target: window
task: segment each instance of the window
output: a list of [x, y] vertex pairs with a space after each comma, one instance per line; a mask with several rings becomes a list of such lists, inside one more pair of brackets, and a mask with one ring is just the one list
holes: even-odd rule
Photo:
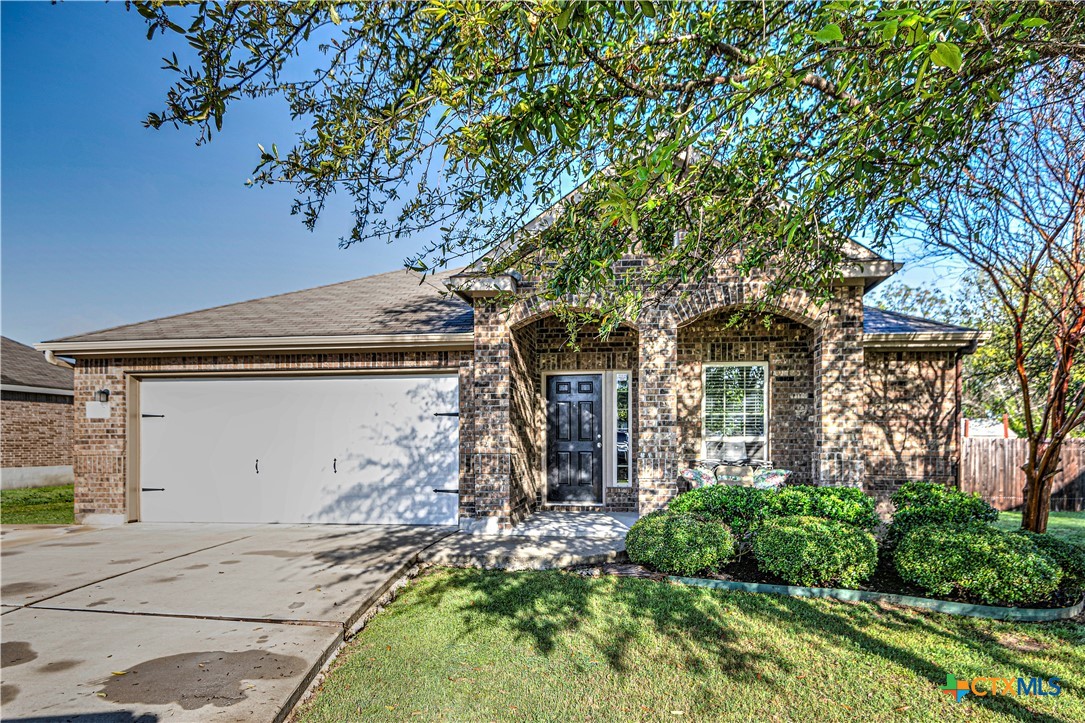
[[630, 403], [630, 374], [623, 372], [614, 374], [615, 382], [615, 432], [616, 466], [615, 485], [622, 486], [630, 484], [630, 428], [629, 423]]
[[766, 444], [767, 410], [766, 389], [767, 365], [762, 363], [706, 365], [704, 371], [704, 415], [703, 420], [704, 456], [709, 459], [740, 460], [763, 457]]

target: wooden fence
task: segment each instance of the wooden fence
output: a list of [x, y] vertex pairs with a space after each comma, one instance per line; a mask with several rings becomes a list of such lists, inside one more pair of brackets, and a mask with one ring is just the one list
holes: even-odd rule
[[[1028, 448], [1026, 440], [997, 438], [963, 438], [961, 450], [961, 490], [968, 492], [976, 492], [1000, 510], [1014, 510], [1022, 507], [1025, 478], [1021, 468], [1027, 458]], [[1054, 480], [1051, 510], [1085, 511], [1085, 439], [1074, 439], [1065, 443], [1061, 453], [1061, 468]]]

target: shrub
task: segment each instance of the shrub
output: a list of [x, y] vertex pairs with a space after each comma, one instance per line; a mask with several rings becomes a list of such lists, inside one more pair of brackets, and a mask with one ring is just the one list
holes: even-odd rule
[[1015, 534], [1019, 534], [1032, 542], [1040, 552], [1052, 559], [1063, 570], [1061, 585], [1064, 590], [1073, 595], [1078, 595], [1085, 591], [1085, 546], [1068, 542], [1047, 534], [1041, 534], [1019, 529]]
[[728, 528], [719, 522], [702, 520], [691, 514], [668, 511], [659, 511], [641, 517], [631, 528], [626, 536], [626, 551], [632, 562], [647, 565], [667, 574], [690, 576], [704, 570], [718, 568], [731, 559], [734, 553], [734, 540]]
[[860, 489], [849, 487], [821, 487], [805, 485], [784, 488], [773, 495], [770, 500], [770, 515], [783, 517], [790, 516], [810, 516], [842, 522], [869, 530], [874, 529], [880, 522], [875, 510], [875, 500]]
[[847, 587], [854, 586], [871, 575], [877, 566], [877, 548], [874, 538], [869, 532], [842, 522], [806, 516], [792, 516], [768, 520], [756, 528], [753, 543], [753, 553], [760, 568], [777, 575], [789, 583], [807, 586], [840, 585]]
[[891, 497], [895, 510], [890, 528], [890, 540], [897, 542], [912, 529], [929, 524], [966, 525], [976, 522], [994, 522], [998, 517], [998, 511], [977, 495], [964, 493], [937, 483], [912, 481], [905, 484]]
[[963, 595], [987, 604], [1026, 605], [1042, 601], [1058, 588], [1063, 571], [1052, 559], [1039, 551], [1027, 537], [1003, 531], [986, 524], [974, 522], [966, 525], [929, 524], [914, 528], [905, 533], [895, 552], [895, 566], [902, 578], [938, 596]]
[[743, 534], [768, 515], [772, 492], [755, 488], [723, 485], [714, 485], [695, 489], [680, 495], [670, 502], [668, 507], [670, 511], [678, 513], [687, 513], [714, 520], [729, 526], [738, 534]]

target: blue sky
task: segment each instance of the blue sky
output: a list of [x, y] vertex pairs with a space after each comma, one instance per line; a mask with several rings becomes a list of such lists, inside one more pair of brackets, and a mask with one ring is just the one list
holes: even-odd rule
[[158, 110], [170, 80], [159, 59], [176, 48], [177, 39], [147, 41], [143, 19], [120, 3], [3, 3], [0, 7], [2, 107], [1, 190], [2, 333], [25, 343], [343, 280], [396, 268], [422, 244], [368, 245], [339, 250], [337, 240], [350, 229], [349, 205], [334, 202], [314, 234], [288, 213], [292, 195], [289, 188], [257, 189], [243, 186], [259, 157], [256, 144], [288, 146], [293, 135], [285, 107], [276, 100], [239, 103], [227, 116], [223, 130], [210, 145], [196, 147], [192, 130], [149, 130], [141, 125], [148, 111]]
[[[148, 111], [158, 110], [172, 76], [160, 68], [162, 55], [186, 49], [175, 36], [147, 41], [144, 20], [121, 3], [5, 3], [0, 4], [0, 89], [2, 106], [0, 172], [0, 244], [3, 334], [26, 343], [348, 279], [401, 267], [403, 259], [421, 248], [421, 241], [338, 248], [338, 238], [350, 229], [349, 205], [344, 200], [331, 203], [314, 234], [288, 213], [292, 196], [290, 188], [255, 189], [244, 185], [258, 159], [257, 143], [287, 147], [294, 136], [285, 106], [278, 99], [235, 103], [215, 141], [197, 148], [193, 130], [149, 130], [141, 125]], [[905, 275], [911, 282], [932, 278], [930, 271], [916, 268]]]

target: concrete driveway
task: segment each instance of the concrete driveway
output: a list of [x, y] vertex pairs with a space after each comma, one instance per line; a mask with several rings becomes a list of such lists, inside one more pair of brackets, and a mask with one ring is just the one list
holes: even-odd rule
[[0, 554], [3, 719], [115, 721], [202, 720], [281, 720], [353, 624], [417, 558], [420, 551], [455, 530], [448, 528], [394, 526], [214, 525], [135, 524], [116, 528], [3, 528]]

